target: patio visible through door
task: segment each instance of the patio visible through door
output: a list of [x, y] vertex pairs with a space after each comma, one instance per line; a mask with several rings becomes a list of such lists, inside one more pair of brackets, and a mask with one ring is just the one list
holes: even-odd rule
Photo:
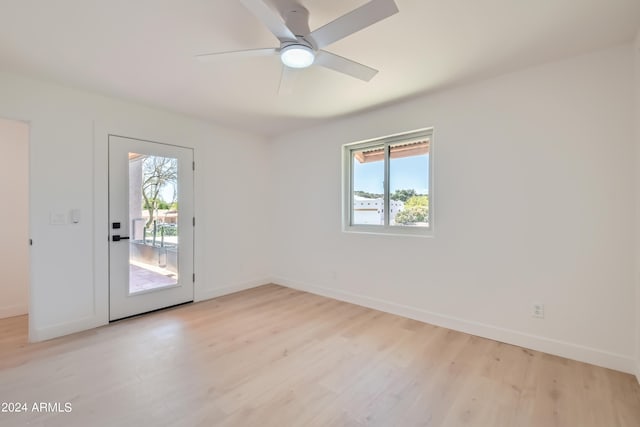
[[193, 301], [193, 244], [194, 234], [193, 199], [193, 149], [110, 135], [109, 140], [109, 266], [110, 270], [109, 289], [109, 317], [111, 321], [187, 302]]

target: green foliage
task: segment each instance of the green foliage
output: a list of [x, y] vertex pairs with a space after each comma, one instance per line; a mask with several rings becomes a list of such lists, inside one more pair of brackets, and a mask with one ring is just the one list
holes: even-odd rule
[[[158, 240], [163, 233], [165, 237], [166, 236], [178, 236], [178, 230], [177, 226], [168, 224], [158, 224], [156, 237]], [[149, 228], [145, 228], [147, 238], [152, 238], [153, 234], [153, 225]]]
[[395, 220], [396, 223], [406, 225], [413, 224], [419, 222], [428, 222], [428, 206], [411, 206], [409, 207], [405, 206], [405, 208], [396, 215]]
[[404, 204], [405, 208], [412, 207], [417, 207], [419, 206], [428, 207], [429, 202], [428, 195], [415, 195], [417, 196], [413, 196], [407, 200]]
[[165, 236], [177, 236], [178, 234], [178, 230], [176, 226], [166, 225], [162, 225], [159, 227], [161, 227], [163, 231]]
[[[397, 201], [401, 201], [405, 203], [405, 208], [412, 207], [424, 207], [428, 209], [429, 200], [427, 195], [418, 195], [414, 189], [402, 189], [400, 190], [396, 190], [391, 196], [391, 200]], [[354, 191], [354, 195], [370, 199], [378, 199], [383, 198], [383, 194], [378, 194], [361, 191]]]
[[384, 196], [382, 194], [378, 194], [366, 192], [364, 191], [354, 191], [354, 195], [370, 199], [376, 199], [381, 198]]
[[417, 195], [414, 189], [403, 189], [401, 190], [396, 190], [391, 196], [391, 200], [406, 202], [412, 197], [417, 196]]
[[155, 199], [151, 200], [144, 200], [143, 205], [143, 209], [155, 209], [157, 206], [157, 209], [166, 210], [170, 208], [170, 206], [168, 203], [161, 199]]

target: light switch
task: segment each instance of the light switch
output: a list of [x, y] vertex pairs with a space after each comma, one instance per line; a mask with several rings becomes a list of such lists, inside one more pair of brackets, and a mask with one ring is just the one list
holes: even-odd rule
[[72, 209], [70, 215], [72, 224], [78, 224], [80, 221], [81, 216], [81, 212], [80, 209]]

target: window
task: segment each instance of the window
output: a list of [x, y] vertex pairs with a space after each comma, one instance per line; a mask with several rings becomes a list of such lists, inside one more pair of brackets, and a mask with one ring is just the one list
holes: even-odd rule
[[351, 144], [344, 145], [344, 231], [353, 231], [395, 234], [428, 234], [432, 227], [432, 184], [431, 175], [432, 129], [427, 129]]

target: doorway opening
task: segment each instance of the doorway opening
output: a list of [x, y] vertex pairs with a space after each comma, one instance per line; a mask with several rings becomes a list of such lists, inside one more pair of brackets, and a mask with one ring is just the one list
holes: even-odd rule
[[28, 314], [29, 299], [29, 126], [27, 122], [0, 118], [0, 151], [4, 160], [0, 169], [0, 200], [4, 201], [0, 209], [0, 226], [2, 230], [2, 243], [0, 247], [0, 265], [2, 269], [2, 286], [0, 286], [0, 319]]

